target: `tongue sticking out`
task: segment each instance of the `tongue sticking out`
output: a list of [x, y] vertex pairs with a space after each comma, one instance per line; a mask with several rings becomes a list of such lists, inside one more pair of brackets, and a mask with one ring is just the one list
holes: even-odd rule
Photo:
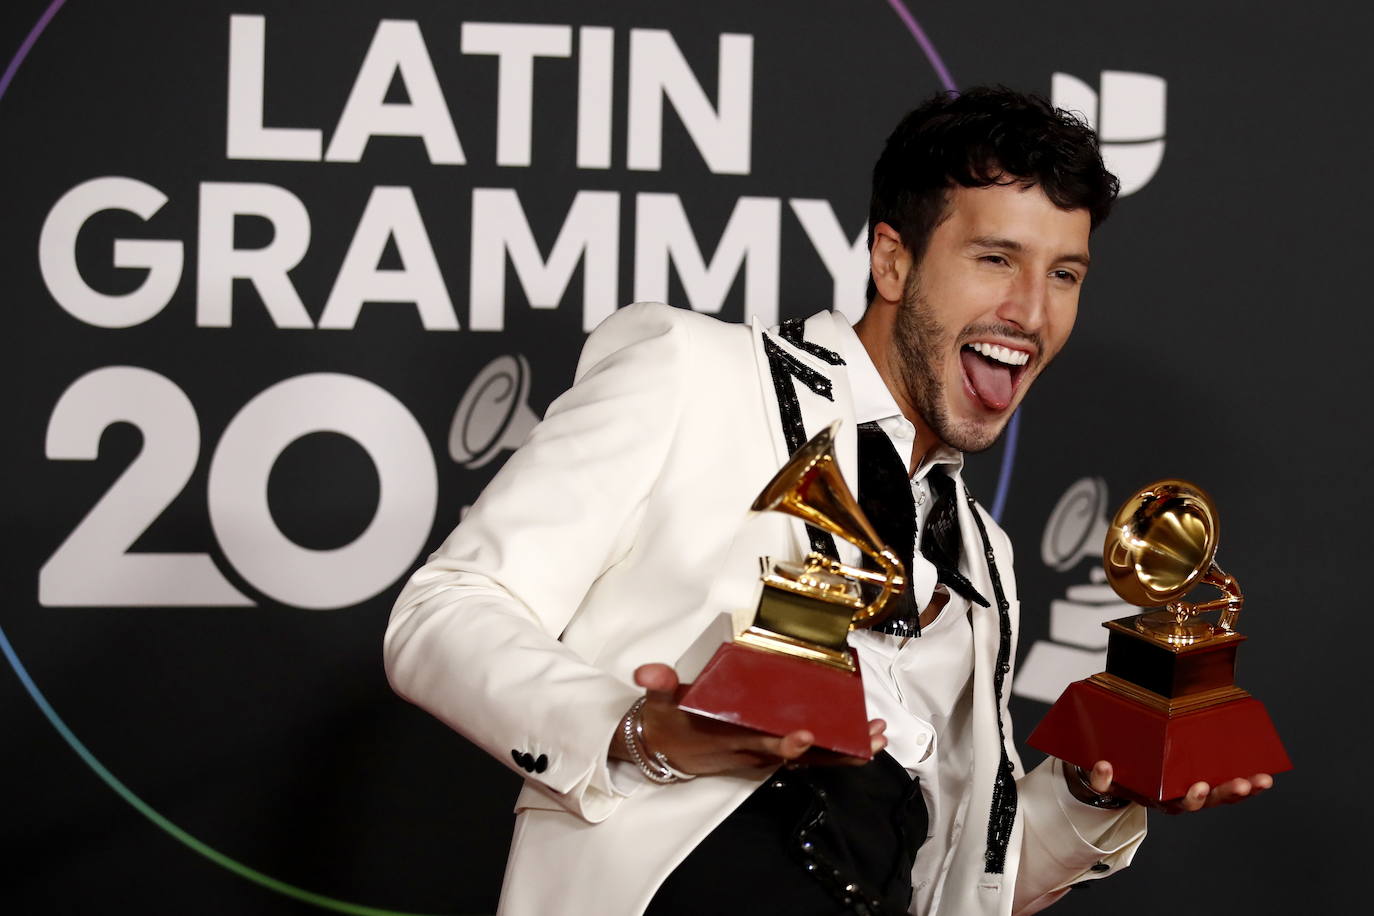
[[1012, 367], [985, 358], [971, 350], [966, 349], [961, 352], [961, 359], [965, 373], [974, 391], [985, 407], [994, 410], [1002, 410], [1009, 405], [1012, 395]]

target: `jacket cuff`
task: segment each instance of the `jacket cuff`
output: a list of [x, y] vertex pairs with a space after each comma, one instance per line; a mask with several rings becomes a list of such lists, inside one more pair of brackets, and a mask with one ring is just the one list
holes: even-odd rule
[[1013, 913], [1019, 916], [1040, 911], [1064, 895], [1073, 884], [1109, 876], [1129, 864], [1146, 833], [1146, 810], [1135, 803], [1118, 810], [1101, 810], [1075, 800], [1065, 783], [1061, 763], [1051, 756], [1019, 781], [1019, 797], [1025, 818], [1021, 867], [1018, 873]]
[[608, 751], [623, 714], [642, 692], [631, 685], [614, 684], [597, 703], [596, 724], [573, 743], [563, 745], [563, 753], [555, 755], [550, 747], [550, 763], [547, 773], [530, 773], [516, 805], [516, 812], [529, 808], [548, 810], [565, 810], [594, 825], [608, 818], [622, 800], [634, 791], [634, 785], [618, 767], [619, 761], [608, 760]]
[[1145, 833], [1146, 810], [1135, 803], [1120, 809], [1103, 809], [1082, 803], [1072, 795], [1066, 784], [1062, 761], [1051, 756], [1025, 778], [1029, 782], [1049, 781], [1048, 791], [1027, 793], [1035, 803], [1049, 797], [1056, 809], [1043, 818], [1028, 813], [1027, 825], [1067, 823], [1068, 829], [1047, 830], [1037, 838], [1057, 861], [1064, 867], [1090, 869], [1085, 878], [1102, 877], [1119, 867], [1128, 865]]

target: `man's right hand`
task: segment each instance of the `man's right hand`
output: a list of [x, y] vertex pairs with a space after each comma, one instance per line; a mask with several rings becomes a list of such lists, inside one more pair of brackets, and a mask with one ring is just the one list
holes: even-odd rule
[[[647, 664], [635, 669], [634, 682], [645, 689], [647, 698], [642, 711], [644, 743], [653, 751], [662, 753], [673, 767], [685, 773], [700, 775], [795, 762], [810, 764], [862, 765], [868, 761], [813, 748], [814, 736], [804, 728], [782, 736], [770, 735], [683, 712], [673, 700], [680, 681], [673, 668], [664, 664]], [[876, 754], [886, 746], [885, 721], [876, 719], [869, 722], [872, 752]], [[612, 758], [630, 760], [623, 734], [618, 730], [609, 750]]]

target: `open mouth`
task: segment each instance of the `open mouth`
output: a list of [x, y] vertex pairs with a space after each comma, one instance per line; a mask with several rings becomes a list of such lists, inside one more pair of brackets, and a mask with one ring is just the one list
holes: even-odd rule
[[978, 401], [987, 409], [997, 411], [1004, 410], [1011, 402], [1016, 389], [1028, 366], [1031, 356], [1031, 352], [985, 342], [973, 342], [961, 348], [960, 357], [967, 385]]

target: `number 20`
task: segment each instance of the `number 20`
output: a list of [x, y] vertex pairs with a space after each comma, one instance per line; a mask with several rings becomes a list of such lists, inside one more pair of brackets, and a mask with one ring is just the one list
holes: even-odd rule
[[[437, 473], [429, 441], [409, 410], [389, 392], [366, 380], [344, 374], [316, 373], [290, 378], [271, 386], [250, 400], [227, 425], [211, 459], [207, 490], [210, 523], [227, 559], [250, 584], [277, 601], [309, 610], [347, 607], [373, 597], [406, 570], [429, 537], [437, 506]], [[257, 602], [236, 589], [204, 553], [130, 553], [129, 548], [183, 489], [197, 465], [200, 438], [198, 417], [187, 395], [168, 378], [141, 367], [114, 366], [97, 369], [76, 380], [57, 400], [45, 439], [48, 459], [94, 460], [103, 431], [114, 422], [130, 422], [143, 433], [143, 449], [43, 566], [39, 574], [39, 603], [46, 606], [252, 606]], [[267, 498], [267, 479], [279, 455], [296, 439], [315, 432], [336, 432], [354, 439], [371, 456], [380, 482], [378, 504], [369, 526], [350, 544], [331, 550], [312, 550], [290, 541], [273, 522]]]

